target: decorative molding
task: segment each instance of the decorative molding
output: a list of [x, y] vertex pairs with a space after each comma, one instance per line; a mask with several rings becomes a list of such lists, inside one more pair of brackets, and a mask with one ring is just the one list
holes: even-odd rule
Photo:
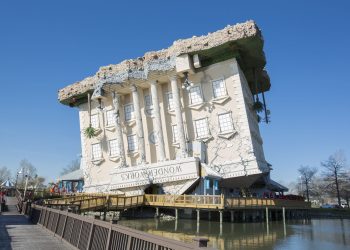
[[238, 132], [236, 131], [232, 131], [230, 132], [218, 133], [218, 136], [225, 139], [230, 139], [234, 137]]
[[106, 126], [105, 129], [108, 131], [114, 132], [116, 129], [117, 128], [113, 125], [108, 125], [110, 126]]
[[91, 162], [95, 165], [99, 165], [106, 160], [103, 159], [105, 158], [102, 158], [98, 159], [92, 159]]
[[200, 102], [202, 103], [191, 104], [187, 106], [191, 109], [198, 110], [199, 110], [205, 106], [205, 102]]
[[136, 125], [136, 119], [132, 119], [128, 121], [124, 121], [124, 126], [127, 126], [132, 127]]
[[209, 141], [214, 138], [212, 135], [208, 135], [207, 137], [197, 138], [194, 140], [199, 141], [203, 141], [205, 143]]
[[109, 160], [115, 162], [121, 161], [120, 160], [121, 157], [119, 156], [109, 156]]
[[227, 95], [225, 96], [224, 96], [212, 99], [211, 102], [213, 103], [222, 105], [223, 104], [227, 101], [231, 99], [231, 97]]
[[129, 157], [134, 157], [135, 158], [139, 156], [139, 152], [137, 151], [131, 151], [133, 152], [128, 151], [127, 154]]

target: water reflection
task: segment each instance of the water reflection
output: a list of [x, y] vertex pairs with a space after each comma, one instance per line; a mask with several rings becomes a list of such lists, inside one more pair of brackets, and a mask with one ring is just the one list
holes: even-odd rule
[[315, 220], [287, 221], [285, 225], [281, 222], [260, 223], [222, 223], [221, 226], [219, 222], [211, 221], [201, 221], [199, 223], [195, 220], [161, 221], [157, 219], [143, 219], [141, 220], [121, 220], [119, 224], [165, 237], [187, 242], [191, 242], [195, 236], [201, 236], [209, 238], [209, 246], [222, 250], [231, 249], [330, 249], [334, 250], [349, 249], [350, 245], [350, 220]]

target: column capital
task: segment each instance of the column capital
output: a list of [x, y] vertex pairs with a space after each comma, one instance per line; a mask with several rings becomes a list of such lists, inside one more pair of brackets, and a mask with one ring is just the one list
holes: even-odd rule
[[132, 92], [137, 92], [137, 86], [134, 84], [132, 84], [130, 88]]
[[172, 81], [176, 81], [178, 78], [179, 80], [179, 78], [176, 73], [174, 73], [169, 75], [168, 76], [169, 80]]
[[159, 80], [151, 80], [148, 82], [152, 85], [157, 85], [158, 81]]
[[121, 94], [120, 94], [115, 91], [113, 91], [112, 94], [112, 98], [116, 98], [121, 97]]

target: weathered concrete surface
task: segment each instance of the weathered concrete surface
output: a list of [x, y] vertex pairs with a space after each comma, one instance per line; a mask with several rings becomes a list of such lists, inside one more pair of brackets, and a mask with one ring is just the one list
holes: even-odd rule
[[[262, 50], [263, 40], [260, 30], [254, 21], [252, 20], [234, 25], [229, 25], [223, 29], [199, 37], [195, 36], [191, 38], [177, 40], [169, 48], [156, 51], [147, 52], [144, 56], [133, 59], [125, 60], [121, 63], [108, 65], [100, 68], [96, 74], [74, 83], [58, 91], [58, 97], [59, 101], [65, 104], [74, 103], [79, 96], [89, 91], [99, 88], [106, 83], [121, 83], [127, 80], [134, 79], [147, 79], [149, 73], [154, 71], [161, 72], [169, 71], [175, 69], [175, 58], [182, 54], [193, 53], [197, 53], [201, 51], [209, 51], [210, 49], [217, 48], [226, 44], [234, 42], [243, 43], [238, 45], [240, 52], [248, 51], [247, 55], [253, 54], [254, 62], [254, 68], [260, 68], [259, 74], [267, 75], [267, 71], [262, 70], [266, 62], [264, 54]], [[255, 41], [259, 44], [255, 51], [250, 45], [246, 48], [239, 47], [250, 39]], [[232, 46], [227, 49], [226, 54], [234, 49]]]
[[45, 230], [45, 229], [38, 225], [31, 224], [25, 216], [18, 213], [16, 209], [16, 199], [12, 197], [7, 197], [7, 204], [9, 209], [7, 212], [3, 212], [0, 216], [0, 250], [15, 249], [24, 249], [28, 250], [47, 249], [53, 250], [64, 249], [73, 249]]

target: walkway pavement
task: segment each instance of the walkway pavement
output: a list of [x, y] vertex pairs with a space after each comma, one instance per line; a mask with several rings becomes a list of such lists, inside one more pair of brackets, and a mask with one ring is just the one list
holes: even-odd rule
[[7, 197], [6, 202], [8, 206], [8, 211], [4, 212], [0, 215], [0, 250], [15, 249], [36, 250], [47, 249], [54, 250], [58, 250], [73, 249], [69, 245], [62, 242], [57, 238], [56, 238], [45, 229], [38, 225], [35, 225], [29, 222], [27, 217], [18, 213], [16, 207], [16, 197]]

